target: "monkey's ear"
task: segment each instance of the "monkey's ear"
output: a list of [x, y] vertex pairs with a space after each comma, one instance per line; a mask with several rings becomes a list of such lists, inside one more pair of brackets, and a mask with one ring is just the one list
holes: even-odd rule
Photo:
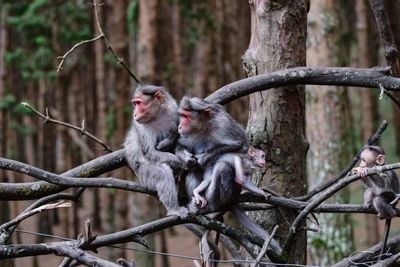
[[160, 91], [156, 91], [154, 95], [154, 97], [159, 103], [163, 103], [165, 99], [165, 97]]
[[250, 145], [248, 149], [248, 152], [247, 152], [250, 157], [251, 157], [255, 156], [256, 152], [256, 151], [255, 147], [254, 147]]
[[208, 118], [211, 118], [212, 116], [212, 111], [211, 107], [208, 107], [203, 110], [203, 114]]
[[385, 163], [385, 155], [383, 154], [379, 154], [376, 159], [376, 163], [379, 165], [384, 165]]

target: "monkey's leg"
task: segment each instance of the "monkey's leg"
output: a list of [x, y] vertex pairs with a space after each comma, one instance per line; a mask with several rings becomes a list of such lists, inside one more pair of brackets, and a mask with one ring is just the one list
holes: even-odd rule
[[171, 168], [166, 164], [158, 164], [142, 163], [139, 169], [139, 174], [141, 178], [141, 182], [147, 187], [157, 191], [159, 199], [167, 210], [167, 215], [177, 215], [183, 217], [187, 215], [187, 209], [183, 207], [179, 207], [178, 200], [177, 191], [175, 185], [175, 179]]
[[373, 193], [371, 188], [367, 188], [364, 192], [363, 196], [363, 200], [364, 204], [366, 207], [370, 207], [372, 204], [373, 197]]

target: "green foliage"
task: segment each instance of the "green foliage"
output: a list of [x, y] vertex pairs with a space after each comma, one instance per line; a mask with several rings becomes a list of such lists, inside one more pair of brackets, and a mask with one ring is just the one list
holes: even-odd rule
[[[216, 30], [216, 23], [209, 9], [207, 1], [180, 0], [179, 0], [179, 4], [182, 15], [185, 21], [185, 25], [186, 45], [193, 48], [201, 36], [209, 34]], [[203, 25], [205, 27], [199, 27], [199, 25]]]
[[129, 3], [127, 10], [127, 18], [128, 28], [130, 32], [136, 33], [138, 29], [138, 21], [139, 13], [138, 0], [131, 0]]
[[116, 131], [116, 113], [114, 109], [113, 109], [107, 113], [106, 118], [106, 130], [107, 128], [106, 135], [107, 139], [111, 139], [115, 133]]
[[40, 0], [26, 1], [28, 0], [16, 1], [6, 0], [5, 2], [9, 8], [9, 14], [5, 21], [9, 28], [12, 30], [14, 47], [12, 51], [7, 51], [5, 55], [5, 60], [7, 64], [11, 65], [17, 70], [20, 77], [25, 80], [50, 79], [54, 79], [56, 75], [55, 71], [57, 63], [56, 58], [64, 53], [72, 46], [83, 39], [91, 38], [90, 17], [88, 6], [81, 1], [60, 1]]
[[32, 114], [32, 111], [17, 101], [16, 97], [15, 96], [11, 94], [6, 94], [3, 99], [0, 99], [0, 110], [6, 110], [9, 112], [11, 120], [9, 121], [8, 126], [11, 129], [15, 131], [25, 137], [33, 134], [36, 133], [36, 129], [19, 123], [15, 120], [16, 117], [22, 114]]

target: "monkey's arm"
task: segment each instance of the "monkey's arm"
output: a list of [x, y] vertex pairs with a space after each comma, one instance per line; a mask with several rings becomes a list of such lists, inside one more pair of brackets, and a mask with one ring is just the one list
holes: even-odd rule
[[157, 150], [167, 152], [172, 152], [175, 148], [177, 140], [179, 136], [179, 134], [177, 133], [171, 133], [167, 138], [159, 142], [159, 143], [156, 147]]
[[216, 145], [204, 153], [196, 155], [197, 161], [199, 165], [204, 167], [205, 166], [209, 163], [211, 162], [215, 162], [220, 155], [223, 154], [231, 152], [240, 152], [245, 144], [244, 142], [239, 141], [237, 142], [233, 142], [229, 144], [220, 144]]

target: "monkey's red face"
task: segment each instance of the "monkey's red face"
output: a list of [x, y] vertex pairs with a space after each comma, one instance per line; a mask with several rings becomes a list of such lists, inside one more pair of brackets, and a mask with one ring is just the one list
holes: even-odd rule
[[191, 133], [191, 126], [193, 118], [192, 116], [192, 112], [185, 110], [180, 110], [179, 113], [180, 119], [179, 123], [178, 132], [182, 135], [187, 135]]
[[140, 95], [133, 97], [132, 101], [131, 101], [134, 106], [134, 119], [139, 123], [146, 123], [150, 121], [154, 118], [155, 118], [160, 108], [160, 102], [159, 104], [155, 98], [154, 100], [151, 96], [143, 95]]

